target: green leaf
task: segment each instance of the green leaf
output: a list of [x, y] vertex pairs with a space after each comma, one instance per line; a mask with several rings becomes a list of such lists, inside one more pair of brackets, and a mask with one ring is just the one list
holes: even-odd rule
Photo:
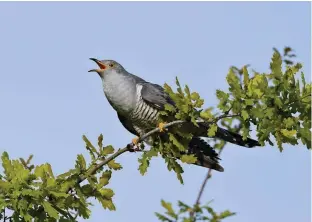
[[176, 171], [177, 178], [182, 185], [184, 182], [182, 176], [182, 174], [177, 172]]
[[200, 113], [200, 117], [204, 119], [209, 121], [209, 120], [213, 119], [214, 116], [213, 115], [211, 111], [211, 109], [207, 109], [201, 112]]
[[100, 192], [103, 197], [107, 199], [111, 199], [114, 195], [114, 193], [112, 189], [107, 188], [104, 188], [100, 189]]
[[242, 132], [243, 140], [247, 140], [247, 139], [249, 136], [249, 122], [246, 123], [245, 121], [242, 127]]
[[161, 200], [161, 205], [168, 211], [165, 213], [172, 217], [176, 219], [177, 219], [177, 216], [172, 207], [172, 204], [163, 200]]
[[178, 86], [177, 91], [178, 91], [180, 95], [184, 97], [184, 95], [182, 91], [181, 86], [179, 82], [178, 77], [176, 77], [176, 85]]
[[197, 160], [197, 156], [196, 158], [194, 154], [188, 155], [184, 154], [186, 155], [182, 155], [181, 157], [181, 161], [185, 163], [192, 164], [196, 162]]
[[148, 155], [147, 156], [147, 152], [144, 152], [142, 155], [142, 157], [138, 159], [139, 164], [140, 162], [139, 168], [140, 174], [143, 175], [147, 172], [147, 168], [148, 168], [150, 163], [150, 159]]
[[97, 187], [101, 187], [100, 188], [107, 185], [108, 184], [111, 177], [112, 171], [108, 170], [104, 171], [106, 172], [103, 172], [100, 178], [99, 186]]
[[296, 135], [297, 131], [296, 130], [292, 130], [282, 129], [281, 132], [285, 137], [292, 138]]
[[282, 61], [281, 56], [279, 52], [275, 51], [273, 55], [272, 60], [270, 64], [271, 71], [274, 78], [279, 79], [281, 79], [282, 75]]
[[82, 154], [78, 154], [80, 155], [77, 155], [76, 166], [83, 171], [86, 170], [86, 162], [83, 155]]
[[295, 122], [293, 118], [290, 117], [283, 120], [284, 125], [285, 123], [286, 128], [290, 128], [294, 126], [295, 124]]
[[158, 151], [153, 147], [148, 151], [146, 151], [146, 155], [151, 158], [154, 157], [158, 156]]
[[243, 78], [244, 85], [247, 89], [249, 82], [249, 76], [247, 68], [247, 66], [244, 66], [243, 68], [243, 72], [244, 80]]
[[2, 167], [3, 165], [5, 175], [10, 179], [11, 177], [11, 175], [13, 171], [13, 167], [11, 163], [11, 159], [10, 161], [9, 156], [7, 152], [3, 152], [1, 157], [2, 161]]
[[114, 153], [114, 149], [113, 146], [109, 145], [109, 146], [104, 147], [102, 153], [100, 154], [104, 155], [108, 155]]
[[306, 145], [309, 150], [311, 147], [311, 132], [309, 128], [299, 128], [299, 132], [301, 136], [301, 139], [302, 143]]
[[110, 160], [112, 161], [108, 162], [108, 164], [107, 164], [110, 169], [118, 170], [122, 169], [122, 166], [118, 163], [114, 161], [116, 160]]
[[176, 172], [177, 177], [181, 184], [183, 184], [183, 179], [181, 174], [183, 173], [183, 169], [180, 164], [175, 160], [177, 159], [167, 156], [164, 157], [166, 164], [167, 162], [167, 167], [169, 171], [174, 170], [175, 174]]
[[184, 90], [188, 98], [191, 99], [191, 95], [189, 87], [186, 85], [185, 86]]
[[254, 104], [254, 103], [253, 99], [246, 99], [245, 102], [245, 104], [249, 106], [253, 106]]
[[181, 151], [185, 151], [185, 146], [184, 148], [183, 143], [182, 145], [174, 135], [170, 133], [169, 136], [170, 141]]
[[98, 145], [100, 149], [101, 150], [103, 146], [103, 134], [99, 134], [101, 135], [98, 137]]
[[174, 221], [163, 215], [156, 212], [155, 214], [159, 220], [163, 221], [164, 222], [174, 222]]
[[191, 99], [195, 101], [199, 100], [200, 98], [199, 94], [196, 92], [192, 92], [191, 95]]
[[228, 100], [229, 96], [229, 94], [224, 92], [220, 90], [217, 90], [216, 93], [218, 99], [221, 100]]
[[42, 180], [46, 180], [46, 174], [44, 169], [44, 165], [43, 164], [41, 165], [36, 166], [34, 173], [36, 177], [40, 177]]
[[246, 110], [242, 110], [242, 116], [244, 120], [247, 120], [249, 117], [249, 115], [247, 111]]
[[274, 116], [275, 109], [273, 108], [267, 108], [264, 112], [267, 118], [268, 117], [270, 119], [272, 119]]
[[49, 193], [56, 197], [65, 197], [65, 198], [69, 196], [69, 194], [63, 192], [55, 191], [50, 191]]
[[178, 201], [178, 205], [180, 208], [179, 214], [180, 213], [190, 212], [192, 209], [190, 206], [181, 201]]
[[112, 211], [116, 210], [116, 208], [111, 199], [99, 198], [98, 199], [101, 203], [104, 209], [108, 209]]
[[58, 212], [49, 202], [45, 201], [44, 200], [43, 205], [45, 212], [47, 212], [49, 216], [55, 219], [59, 219], [59, 215]]
[[170, 112], [174, 112], [175, 111], [175, 107], [173, 105], [169, 104], [165, 104], [164, 108], [166, 108], [164, 109]]
[[228, 210], [221, 212], [219, 216], [220, 219], [222, 219], [232, 216], [237, 214]]
[[263, 111], [264, 110], [262, 110], [259, 108], [257, 108], [253, 107], [250, 112], [251, 112], [252, 115], [256, 118], [263, 118], [264, 114], [265, 115]]
[[9, 182], [5, 182], [7, 181], [0, 180], [0, 186], [1, 190], [4, 190], [2, 191], [9, 189], [11, 187], [11, 183]]
[[216, 132], [217, 132], [218, 126], [216, 124], [212, 124], [209, 126], [208, 133], [208, 137], [214, 137]]
[[33, 157], [33, 155], [30, 155], [26, 162], [27, 165], [30, 164], [31, 161]]
[[95, 159], [95, 157], [94, 153], [98, 154], [97, 150], [96, 149], [84, 134], [83, 137], [82, 137], [86, 145], [86, 149], [88, 150], [92, 158]]
[[282, 108], [283, 107], [283, 103], [279, 97], [275, 97], [274, 99], [274, 103], [275, 103], [277, 107]]
[[95, 188], [92, 188], [94, 187], [90, 184], [86, 184], [82, 186], [81, 189], [82, 192], [86, 197], [93, 196], [94, 191], [95, 193]]
[[230, 93], [231, 91], [234, 96], [235, 97], [240, 97], [242, 93], [242, 90], [240, 80], [238, 76], [237, 76], [233, 70], [234, 69], [230, 69], [228, 74], [226, 78], [227, 81], [230, 87], [229, 86]]
[[44, 166], [46, 172], [48, 172], [51, 177], [54, 178], [54, 176], [51, 165], [49, 163], [45, 163]]

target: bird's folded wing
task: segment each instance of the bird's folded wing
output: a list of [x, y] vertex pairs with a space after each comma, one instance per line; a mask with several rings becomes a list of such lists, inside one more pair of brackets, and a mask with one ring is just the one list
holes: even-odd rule
[[141, 95], [143, 100], [149, 105], [159, 110], [163, 110], [165, 105], [166, 104], [170, 104], [174, 106], [175, 105], [173, 101], [168, 94], [164, 91], [163, 87], [162, 87], [159, 85], [146, 82], [147, 83], [140, 83], [142, 84], [142, 88]]

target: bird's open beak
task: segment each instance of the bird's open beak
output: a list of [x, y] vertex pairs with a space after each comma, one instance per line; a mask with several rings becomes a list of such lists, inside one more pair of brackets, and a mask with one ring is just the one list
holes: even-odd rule
[[100, 72], [106, 69], [105, 63], [104, 65], [100, 60], [99, 62], [99, 60], [94, 58], [90, 58], [90, 60], [94, 61], [100, 68], [101, 69], [92, 69], [87, 72]]

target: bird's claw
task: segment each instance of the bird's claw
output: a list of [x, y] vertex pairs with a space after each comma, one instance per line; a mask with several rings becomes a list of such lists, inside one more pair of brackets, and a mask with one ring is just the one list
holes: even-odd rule
[[139, 138], [137, 137], [132, 139], [132, 143], [130, 144], [128, 144], [128, 148], [130, 152], [134, 152], [141, 151], [139, 140]]
[[163, 132], [167, 129], [163, 126], [166, 126], [164, 125], [168, 123], [165, 122], [161, 122], [158, 124], [159, 132]]

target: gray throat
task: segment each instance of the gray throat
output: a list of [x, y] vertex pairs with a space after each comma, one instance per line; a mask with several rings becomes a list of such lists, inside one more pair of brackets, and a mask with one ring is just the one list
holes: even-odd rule
[[109, 72], [104, 74], [102, 80], [103, 87], [104, 93], [112, 107], [119, 113], [122, 114], [128, 114], [132, 112], [135, 107], [136, 103], [136, 83], [126, 75], [113, 71], [114, 72]]

